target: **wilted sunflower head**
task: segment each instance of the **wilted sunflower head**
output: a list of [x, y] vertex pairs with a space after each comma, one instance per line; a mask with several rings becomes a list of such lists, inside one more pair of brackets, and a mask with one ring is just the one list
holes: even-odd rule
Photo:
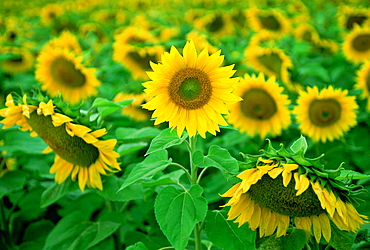
[[332, 236], [331, 232], [334, 227], [350, 232], [356, 232], [367, 217], [358, 213], [352, 204], [356, 198], [353, 194], [359, 191], [361, 186], [351, 185], [342, 181], [345, 174], [340, 167], [336, 170], [325, 170], [320, 161], [321, 156], [314, 159], [304, 157], [307, 147], [306, 139], [302, 137], [293, 143], [288, 150], [283, 145], [277, 150], [269, 143], [268, 150], [261, 150], [261, 155], [244, 155], [248, 169], [236, 176], [242, 180], [221, 196], [232, 198], [223, 206], [230, 206], [227, 220], [235, 220], [241, 226], [247, 222], [252, 230], [259, 230], [260, 237], [273, 235], [276, 231], [276, 238], [285, 235], [290, 227], [294, 226], [305, 231], [308, 240], [312, 233], [318, 243], [322, 236], [329, 243]]

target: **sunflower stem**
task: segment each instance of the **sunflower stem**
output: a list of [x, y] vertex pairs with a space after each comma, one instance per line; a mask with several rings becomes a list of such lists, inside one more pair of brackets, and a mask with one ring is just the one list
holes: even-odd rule
[[[191, 184], [194, 185], [198, 183], [198, 168], [193, 162], [192, 158], [195, 151], [196, 145], [196, 136], [192, 136], [194, 137], [189, 137], [188, 149], [189, 151], [190, 168], [191, 172], [190, 171], [191, 177]], [[195, 245], [195, 249], [197, 250], [201, 250], [202, 249], [201, 236], [201, 228], [200, 223], [197, 223], [194, 228]]]
[[186, 174], [190, 182], [192, 181], [192, 177], [189, 172], [185, 167], [180, 164], [172, 162], [170, 165], [178, 167], [183, 170], [184, 170], [184, 171]]

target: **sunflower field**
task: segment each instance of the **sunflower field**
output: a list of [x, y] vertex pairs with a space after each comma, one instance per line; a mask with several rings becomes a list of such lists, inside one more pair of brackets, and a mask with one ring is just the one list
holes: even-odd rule
[[370, 214], [370, 10], [369, 0], [253, 0], [247, 1], [225, 0], [132, 0], [128, 1], [68, 0], [2, 0], [0, 7], [0, 249], [21, 250], [77, 249], [152, 250], [164, 249], [227, 250], [281, 249], [298, 250], [350, 250], [370, 248], [369, 218]]

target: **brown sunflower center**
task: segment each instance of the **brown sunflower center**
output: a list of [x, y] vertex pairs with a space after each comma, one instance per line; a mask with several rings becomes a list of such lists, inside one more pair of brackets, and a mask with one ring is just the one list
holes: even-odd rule
[[360, 51], [361, 52], [370, 50], [370, 34], [360, 34], [353, 39], [352, 43], [353, 47], [356, 51]]
[[206, 25], [206, 29], [210, 32], [216, 32], [221, 30], [224, 26], [224, 20], [222, 16], [223, 15], [216, 15], [213, 20]]
[[128, 53], [128, 57], [138, 66], [144, 71], [150, 71], [151, 69], [149, 62], [152, 61], [152, 62], [157, 61], [158, 61], [158, 58], [154, 55], [147, 54], [143, 56], [141, 56], [138, 52], [134, 51], [132, 51]]
[[352, 16], [348, 17], [346, 24], [346, 28], [347, 30], [351, 30], [353, 28], [354, 24], [357, 24], [361, 26], [364, 22], [365, 21], [367, 20], [367, 16]]
[[274, 72], [278, 78], [281, 78], [281, 70], [283, 61], [280, 57], [279, 54], [272, 52], [274, 53], [269, 54], [265, 54], [257, 57], [257, 60], [268, 70]]
[[54, 127], [51, 116], [38, 115], [35, 111], [30, 114], [30, 119], [27, 119], [27, 121], [34, 131], [50, 146], [56, 154], [71, 164], [76, 165], [82, 167], [88, 167], [95, 163], [99, 157], [99, 151], [94, 145], [86, 143], [83, 139], [77, 136], [71, 137], [66, 131], [65, 124], [57, 127]]
[[303, 34], [302, 35], [302, 40], [309, 42], [312, 42], [312, 32], [309, 30], [305, 30]]
[[311, 102], [310, 106], [309, 107], [309, 117], [311, 122], [316, 125], [322, 127], [329, 126], [335, 123], [340, 119], [341, 115], [342, 108], [340, 104], [336, 99], [331, 98], [329, 99], [315, 100]]
[[191, 110], [192, 109], [198, 109], [202, 107], [207, 104], [210, 99], [212, 95], [212, 86], [209, 78], [207, 74], [202, 71], [198, 69], [190, 68], [186, 68], [177, 72], [172, 78], [169, 85], [168, 89], [171, 100], [177, 105], [185, 109]]
[[273, 116], [277, 111], [277, 106], [275, 101], [273, 97], [266, 91], [262, 89], [258, 88], [251, 88], [245, 92], [242, 96], [243, 100], [240, 104], [241, 109], [244, 114], [249, 117], [256, 120], [267, 120]]
[[85, 76], [80, 70], [76, 68], [74, 63], [64, 57], [56, 57], [52, 62], [50, 66], [51, 70], [51, 75], [59, 84], [67, 86], [71, 88], [78, 88], [86, 84], [86, 78]]
[[281, 27], [281, 25], [280, 23], [275, 16], [270, 14], [271, 15], [263, 16], [258, 16], [258, 18], [260, 22], [262, 27], [269, 30], [274, 31], [279, 31]]
[[256, 184], [252, 185], [248, 192], [254, 201], [261, 206], [267, 208], [276, 213], [293, 217], [304, 217], [314, 215], [318, 215], [325, 212], [322, 208], [319, 200], [311, 187], [298, 196], [296, 196], [295, 183], [294, 177], [290, 182], [287, 187], [283, 187], [283, 179], [281, 174], [273, 180], [269, 175], [264, 175]]

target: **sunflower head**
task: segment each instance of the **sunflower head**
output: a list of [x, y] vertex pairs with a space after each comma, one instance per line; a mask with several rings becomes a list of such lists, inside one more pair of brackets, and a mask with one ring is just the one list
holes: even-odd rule
[[358, 199], [354, 194], [359, 192], [359, 186], [343, 182], [342, 167], [335, 170], [326, 170], [320, 162], [323, 155], [313, 159], [306, 158], [307, 142], [302, 136], [287, 149], [281, 144], [279, 149], [275, 149], [270, 142], [267, 150], [262, 150], [260, 155], [243, 155], [247, 169], [236, 176], [242, 180], [221, 196], [231, 198], [225, 206], [231, 206], [228, 215], [229, 220], [236, 219], [240, 226], [247, 222], [252, 230], [259, 228], [260, 237], [273, 235], [276, 231], [276, 238], [286, 234], [290, 225], [305, 231], [308, 239], [312, 233], [318, 243], [322, 237], [329, 243], [331, 239], [331, 232], [334, 225], [341, 230], [356, 232], [367, 217], [359, 214], [351, 203]]
[[370, 55], [370, 27], [359, 27], [361, 26], [355, 24], [353, 29], [346, 36], [342, 46], [343, 52], [347, 59], [355, 63], [359, 63], [364, 62], [369, 59]]
[[252, 29], [258, 32], [264, 30], [275, 34], [281, 36], [288, 33], [290, 29], [290, 24], [285, 15], [282, 11], [275, 9], [270, 9], [266, 10], [255, 8], [248, 10], [248, 20]]

